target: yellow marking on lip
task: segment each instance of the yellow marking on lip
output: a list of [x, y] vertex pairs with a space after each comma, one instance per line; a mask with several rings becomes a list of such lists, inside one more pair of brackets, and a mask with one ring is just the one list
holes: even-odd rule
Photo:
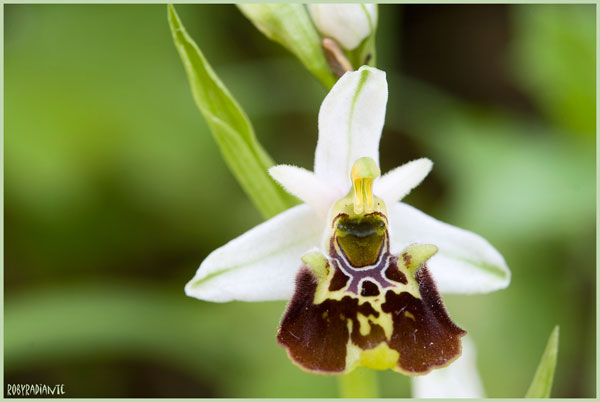
[[359, 324], [359, 331], [362, 336], [367, 336], [371, 331], [371, 326], [368, 318], [362, 314], [361, 313], [357, 313], [357, 317]]
[[415, 317], [412, 313], [408, 311], [404, 311], [404, 315], [405, 317], [413, 320], [414, 321], [416, 321]]
[[398, 362], [399, 354], [396, 350], [391, 349], [386, 343], [382, 342], [376, 347], [372, 349], [362, 351], [360, 355], [360, 364], [373, 369], [384, 370], [394, 368]]
[[383, 329], [386, 339], [390, 340], [393, 332], [393, 321], [391, 315], [388, 313], [384, 313], [381, 307], [381, 302], [376, 303], [369, 303], [372, 308], [380, 314], [376, 317], [372, 315], [369, 315], [369, 318], [372, 323], [379, 325]]
[[[372, 349], [364, 350], [348, 340], [347, 346], [346, 365], [346, 373], [351, 371], [358, 366], [363, 366], [378, 370], [395, 369], [400, 358], [398, 351], [391, 349], [384, 341]], [[348, 325], [350, 332], [352, 327], [353, 326]]]
[[324, 255], [319, 252], [312, 252], [302, 257], [302, 261], [310, 268], [317, 278], [318, 282], [313, 301], [314, 304], [319, 304], [326, 300], [340, 300], [348, 294], [344, 290], [345, 288], [335, 291], [329, 291], [329, 287], [332, 279], [333, 279], [335, 269]]

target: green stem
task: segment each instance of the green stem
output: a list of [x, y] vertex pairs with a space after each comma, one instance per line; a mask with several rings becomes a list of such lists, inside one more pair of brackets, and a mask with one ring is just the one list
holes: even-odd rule
[[338, 384], [340, 396], [342, 398], [376, 398], [379, 396], [378, 387], [377, 374], [375, 370], [362, 367], [358, 367], [349, 373], [339, 377]]

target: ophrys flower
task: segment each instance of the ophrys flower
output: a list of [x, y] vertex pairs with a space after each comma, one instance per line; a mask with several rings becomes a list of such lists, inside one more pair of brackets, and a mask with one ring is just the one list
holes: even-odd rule
[[364, 157], [356, 161], [352, 169], [352, 188], [347, 196], [336, 202], [330, 212], [327, 255], [315, 250], [301, 258], [304, 264], [298, 273], [295, 293], [282, 320], [278, 335], [278, 342], [287, 348], [290, 357], [304, 369], [320, 372], [335, 373], [348, 372], [359, 364], [377, 369], [392, 369], [407, 374], [424, 374], [435, 368], [445, 366], [458, 357], [461, 351], [460, 339], [465, 333], [449, 319], [424, 262], [438, 251], [434, 245], [410, 245], [397, 256], [390, 251], [387, 211], [384, 200], [372, 195], [372, 181], [379, 176], [379, 169], [372, 158]]
[[[234, 300], [252, 301], [290, 299], [294, 293], [294, 278], [299, 271], [294, 301], [290, 304], [279, 333], [279, 341], [287, 347], [295, 361], [311, 371], [344, 372], [359, 364], [377, 368], [393, 368], [406, 373], [424, 373], [432, 368], [445, 365], [460, 353], [459, 337], [464, 333], [451, 322], [442, 306], [428, 271], [423, 268], [425, 261], [440, 291], [452, 293], [488, 292], [508, 286], [510, 273], [501, 255], [485, 240], [476, 234], [442, 223], [399, 201], [427, 175], [433, 164], [427, 159], [420, 159], [401, 166], [378, 178], [378, 150], [387, 99], [387, 85], [384, 72], [363, 66], [359, 71], [346, 73], [333, 88], [322, 104], [319, 116], [319, 139], [316, 151], [314, 172], [291, 166], [276, 166], [269, 171], [286, 189], [306, 203], [292, 208], [263, 223], [210, 254], [186, 287], [186, 294], [200, 299], [220, 302]], [[291, 322], [303, 329], [303, 333], [282, 334]], [[296, 336], [308, 345], [306, 354], [292, 344]], [[327, 324], [320, 329], [314, 326], [336, 319], [336, 331], [327, 331]], [[342, 254], [358, 274], [345, 271], [341, 265]], [[363, 269], [377, 264], [380, 260], [385, 262], [380, 269]], [[335, 308], [323, 309], [322, 303], [337, 303]], [[291, 311], [298, 307], [298, 300], [302, 307], [295, 316]], [[347, 279], [336, 277], [335, 272], [341, 272]], [[322, 358], [322, 351], [332, 351]], [[321, 342], [325, 347], [310, 342]]]

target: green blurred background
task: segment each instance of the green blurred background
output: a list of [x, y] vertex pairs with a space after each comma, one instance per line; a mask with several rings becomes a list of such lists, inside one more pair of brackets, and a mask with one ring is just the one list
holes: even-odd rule
[[[306, 374], [291, 364], [274, 339], [284, 302], [211, 304], [185, 297], [183, 287], [208, 253], [262, 220], [229, 172], [199, 112], [195, 108], [181, 62], [172, 43], [164, 5], [5, 5], [5, 138], [5, 260], [4, 363], [6, 383], [64, 384], [68, 397], [336, 397], [336, 378]], [[492, 397], [521, 397], [525, 394], [553, 325], [561, 325], [560, 348], [553, 397], [594, 397], [596, 376], [595, 179], [595, 34], [595, 5], [435, 5], [407, 6], [381, 5], [377, 44], [379, 68], [387, 70], [390, 96], [380, 154], [383, 172], [413, 158], [429, 157], [436, 163], [432, 174], [405, 201], [442, 220], [480, 233], [501, 250], [513, 272], [511, 287], [489, 295], [444, 297], [453, 319], [470, 333], [478, 349], [478, 364], [487, 394]], [[232, 5], [181, 5], [176, 7], [184, 23], [227, 86], [249, 114], [260, 140], [275, 160], [311, 168], [317, 135], [317, 113], [325, 91], [297, 60], [261, 35]], [[382, 397], [409, 397], [409, 379], [392, 372], [380, 372]]]

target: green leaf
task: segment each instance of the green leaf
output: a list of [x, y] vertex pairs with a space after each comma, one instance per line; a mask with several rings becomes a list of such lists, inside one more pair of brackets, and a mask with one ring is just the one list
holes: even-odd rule
[[303, 4], [291, 3], [293, 4], [239, 4], [238, 7], [245, 16], [268, 38], [279, 43], [296, 55], [301, 62], [320, 80], [328, 90], [335, 84], [336, 80], [328, 65], [322, 50], [320, 37], [314, 26], [306, 8]]
[[556, 326], [553, 330], [549, 338], [547, 345], [532, 382], [525, 396], [527, 398], [549, 398], [552, 386], [558, 351], [559, 339], [559, 326]]
[[274, 164], [257, 140], [250, 122], [247, 116], [213, 70], [198, 47], [185, 30], [173, 6], [168, 5], [168, 17], [175, 44], [185, 67], [196, 104], [205, 118], [227, 164], [244, 190], [265, 218], [273, 216], [294, 205], [294, 199], [288, 194], [269, 176], [267, 170]]

